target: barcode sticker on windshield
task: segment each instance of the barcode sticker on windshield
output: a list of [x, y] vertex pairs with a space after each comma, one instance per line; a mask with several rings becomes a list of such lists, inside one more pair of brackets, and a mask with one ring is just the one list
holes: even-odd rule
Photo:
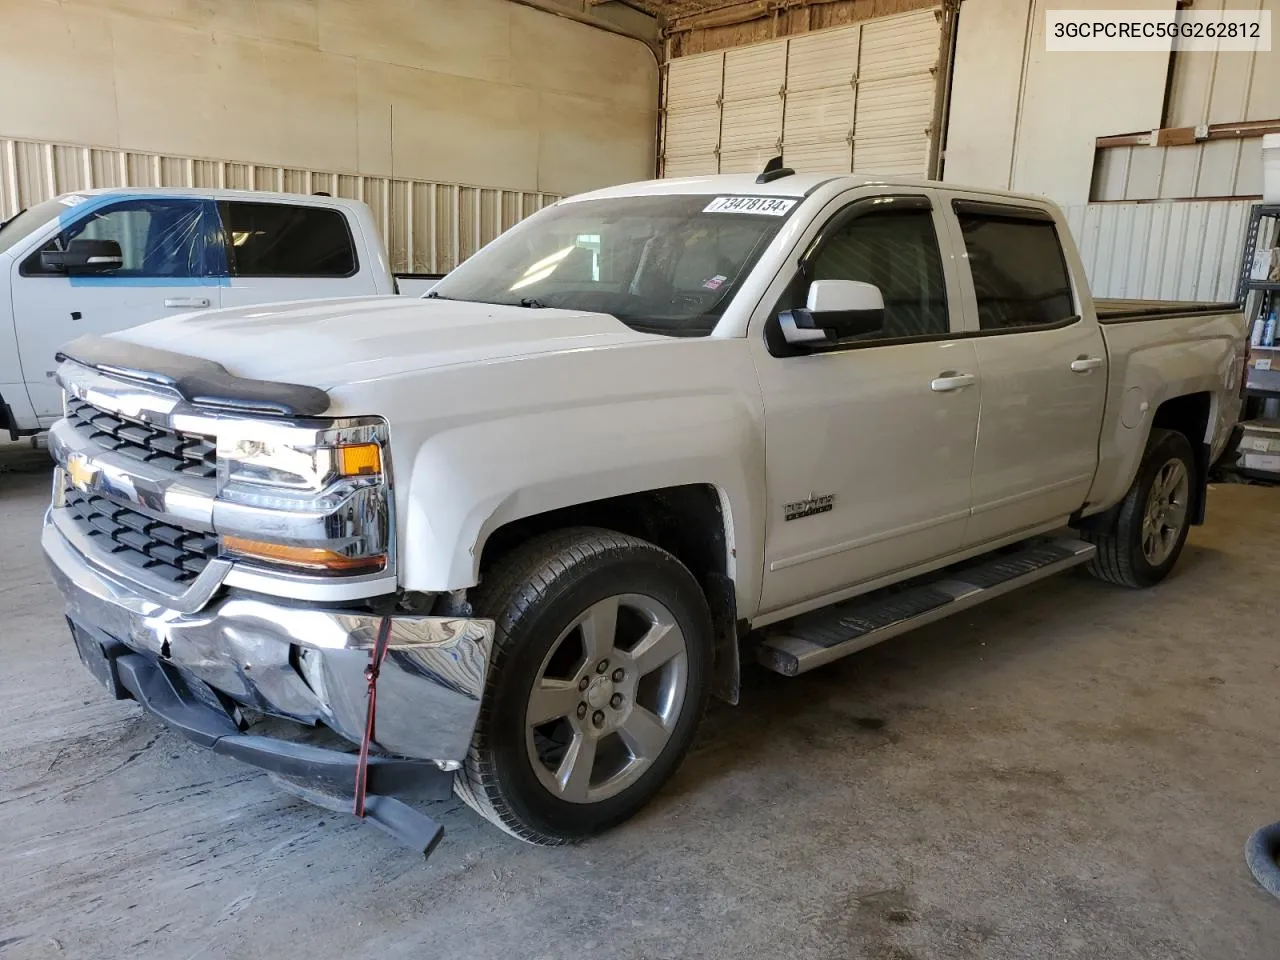
[[731, 213], [782, 216], [789, 212], [796, 203], [796, 199], [787, 199], [767, 197], [741, 196], [730, 196], [726, 197], [717, 197], [702, 210], [707, 213]]

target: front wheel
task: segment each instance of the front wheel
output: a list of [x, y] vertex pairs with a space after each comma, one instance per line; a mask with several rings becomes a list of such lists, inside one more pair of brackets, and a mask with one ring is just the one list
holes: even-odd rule
[[558, 843], [599, 832], [628, 818], [645, 804], [674, 771], [691, 742], [708, 696], [712, 647], [709, 609], [695, 579], [674, 556], [645, 541], [605, 530], [583, 528], [561, 531], [531, 541], [496, 563], [472, 598], [476, 613], [496, 620], [495, 642], [481, 711], [469, 756], [455, 781], [459, 796], [481, 814], [517, 837], [536, 843]]
[[1145, 455], [1133, 484], [1123, 501], [1114, 526], [1105, 532], [1085, 532], [1085, 537], [1096, 545], [1097, 553], [1087, 569], [1097, 578], [1128, 587], [1139, 588], [1151, 586], [1164, 579], [1177, 561], [1189, 531], [1191, 502], [1198, 481], [1193, 451], [1185, 435], [1176, 431], [1153, 429]]

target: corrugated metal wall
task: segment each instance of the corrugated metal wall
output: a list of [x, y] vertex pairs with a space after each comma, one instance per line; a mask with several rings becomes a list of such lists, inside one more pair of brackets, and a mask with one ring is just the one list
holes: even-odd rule
[[1097, 150], [1091, 198], [1097, 201], [1258, 196], [1262, 190], [1261, 137], [1252, 137], [1163, 147], [1131, 146], [1101, 148]]
[[[660, 66], [647, 44], [509, 0], [0, 0], [0, 137], [84, 145], [447, 184], [477, 184], [516, 191], [570, 194], [653, 176]], [[592, 17], [583, 0], [566, 1], [564, 13]]]
[[1065, 208], [1066, 215], [1083, 260], [1095, 296], [1139, 299], [1235, 301], [1245, 231], [1253, 200], [1138, 203], [1093, 203]]
[[[1097, 151], [1091, 199], [1100, 201], [1208, 197], [1243, 197], [1260, 195], [1262, 188], [1260, 138], [1218, 139], [1164, 147], [1136, 146], [1104, 147]], [[1214, 51], [1176, 51], [1172, 56], [1166, 113], [1161, 126], [1171, 128], [1280, 119], [1280, 53], [1270, 50], [1253, 53]], [[1280, 22], [1280, 0], [1229, 0], [1225, 5], [1228, 9], [1271, 10], [1273, 22]], [[1178, 4], [1182, 10], [1213, 11], [1223, 9], [1225, 0], [1194, 0]], [[1112, 134], [1141, 132], [1141, 128], [1111, 130]]]
[[[1165, 126], [1176, 127], [1280, 118], [1280, 55], [1274, 49], [1250, 54], [1226, 51], [1178, 51], [1173, 56], [1168, 109]], [[1280, 0], [1190, 0], [1179, 4], [1179, 8], [1197, 11], [1212, 11], [1224, 9], [1270, 10], [1273, 24], [1280, 22]]]
[[516, 191], [457, 184], [333, 172], [0, 138], [0, 221], [39, 201], [65, 192], [102, 187], [211, 187], [309, 194], [320, 191], [368, 203], [385, 240], [394, 272], [446, 273], [508, 227], [559, 198], [553, 194]]

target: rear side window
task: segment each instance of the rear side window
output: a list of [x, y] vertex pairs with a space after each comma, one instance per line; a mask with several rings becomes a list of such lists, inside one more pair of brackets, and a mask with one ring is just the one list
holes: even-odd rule
[[968, 210], [958, 202], [956, 207], [976, 294], [981, 330], [1011, 330], [1024, 327], [1052, 325], [1071, 318], [1075, 313], [1068, 271], [1054, 224], [1051, 220], [1031, 219]]
[[45, 250], [66, 250], [73, 240], [109, 240], [120, 244], [123, 266], [104, 275], [125, 278], [188, 278], [205, 276], [215, 272], [215, 264], [206, 262], [206, 234], [216, 227], [211, 203], [195, 199], [146, 199], [127, 200], [101, 207], [72, 222], [22, 263], [21, 272], [24, 276], [63, 276], [59, 271], [45, 270], [39, 254]]
[[301, 205], [234, 201], [221, 204], [231, 276], [256, 277], [348, 277], [357, 273], [357, 259], [353, 241], [345, 216], [338, 210], [309, 207]]

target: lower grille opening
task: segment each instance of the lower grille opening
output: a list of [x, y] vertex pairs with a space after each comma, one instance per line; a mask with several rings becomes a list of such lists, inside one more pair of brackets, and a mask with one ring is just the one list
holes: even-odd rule
[[135, 568], [161, 577], [177, 586], [184, 586], [197, 577], [219, 552], [216, 536], [191, 531], [150, 517], [97, 494], [87, 494], [68, 485], [65, 492], [66, 510], [78, 529], [92, 540], [103, 552], [111, 554], [115, 559]]

